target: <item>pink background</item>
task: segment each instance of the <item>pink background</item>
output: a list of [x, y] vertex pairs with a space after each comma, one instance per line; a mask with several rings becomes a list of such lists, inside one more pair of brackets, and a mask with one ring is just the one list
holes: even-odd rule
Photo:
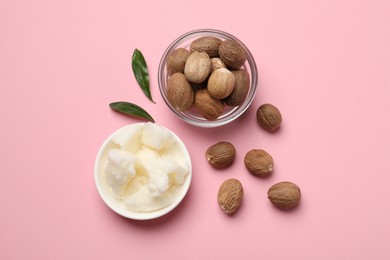
[[[311, 259], [390, 259], [390, 194], [389, 190], [390, 120], [390, 2], [386, 0], [358, 1], [354, 0], [240, 1], [110, 1], [106, 0], [86, 1], [44, 1], [0, 0], [0, 118], [2, 123], [0, 135], [1, 158], [0, 205], [0, 259]], [[173, 213], [154, 221], [132, 221], [115, 214], [103, 202], [96, 191], [93, 174], [95, 156], [104, 140], [117, 128], [140, 121], [110, 111], [108, 103], [120, 100], [135, 102], [150, 112], [157, 122], [178, 134], [187, 146], [193, 161], [193, 180], [187, 197]], [[166, 107], [158, 91], [157, 76], [158, 63], [167, 45], [178, 36], [188, 31], [200, 28], [213, 28], [227, 31], [243, 41], [255, 57], [259, 71], [259, 90], [252, 105], [242, 118], [227, 126], [214, 129], [201, 129], [179, 121]], [[290, 212], [281, 212], [269, 203], [266, 193], [270, 185], [283, 180], [293, 181], [302, 188], [301, 206]], [[227, 177], [240, 179], [245, 189], [244, 203], [235, 216], [227, 217], [219, 208], [216, 201], [217, 188]], [[259, 179], [249, 174], [243, 164], [244, 153], [253, 148], [265, 148], [275, 159], [275, 171], [269, 179]], [[231, 168], [219, 171], [213, 170], [205, 161], [204, 152], [208, 146], [223, 139], [236, 145], [237, 157]], [[157, 104], [150, 103], [138, 87], [131, 71], [130, 60], [134, 48], [139, 48], [144, 54], [149, 67], [152, 94]], [[280, 132], [268, 134], [255, 123], [255, 113], [258, 106], [266, 102], [273, 103], [281, 109], [284, 119]]]

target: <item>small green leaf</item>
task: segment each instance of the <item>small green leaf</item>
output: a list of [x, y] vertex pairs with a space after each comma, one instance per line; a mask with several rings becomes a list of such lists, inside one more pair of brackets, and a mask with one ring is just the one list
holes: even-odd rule
[[155, 103], [152, 98], [151, 96], [149, 82], [149, 77], [147, 65], [144, 58], [143, 54], [137, 49], [135, 49], [133, 53], [132, 60], [132, 67], [134, 75], [139, 85], [144, 93], [148, 98], [148, 99], [154, 103]]
[[114, 102], [109, 104], [110, 108], [114, 110], [115, 111], [128, 115], [134, 116], [136, 117], [145, 119], [154, 123], [155, 122], [153, 118], [151, 117], [149, 113], [148, 113], [142, 108], [135, 104], [127, 102]]

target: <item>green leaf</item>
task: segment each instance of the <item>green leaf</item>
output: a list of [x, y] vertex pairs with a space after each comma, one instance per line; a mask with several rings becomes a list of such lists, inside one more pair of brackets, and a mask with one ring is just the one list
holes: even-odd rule
[[148, 99], [154, 103], [155, 103], [152, 98], [151, 96], [149, 82], [149, 77], [147, 65], [144, 58], [143, 54], [137, 49], [135, 49], [133, 53], [132, 60], [132, 67], [134, 75], [139, 85], [144, 93], [148, 98]]
[[155, 122], [151, 115], [148, 113], [142, 108], [135, 104], [127, 102], [114, 102], [109, 104], [110, 108], [116, 111], [127, 115], [134, 116], [136, 117], [145, 119], [154, 123]]

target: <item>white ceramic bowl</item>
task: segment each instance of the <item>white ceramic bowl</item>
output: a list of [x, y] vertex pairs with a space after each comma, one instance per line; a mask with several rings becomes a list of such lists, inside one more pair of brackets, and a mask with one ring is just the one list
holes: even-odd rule
[[[95, 181], [98, 192], [105, 203], [111, 210], [124, 217], [137, 220], [146, 220], [158, 218], [168, 213], [178, 206], [185, 196], [190, 186], [192, 175], [191, 159], [187, 149], [182, 141], [175, 133], [164, 127], [153, 123], [135, 123], [121, 128], [116, 131], [107, 138], [99, 150], [96, 158], [94, 172]], [[109, 185], [108, 185], [104, 171], [108, 158], [108, 151], [115, 146], [112, 140], [115, 137], [119, 135], [123, 135], [124, 132], [129, 131], [131, 132], [135, 128], [143, 124], [147, 127], [150, 124], [157, 126], [163, 131], [168, 131], [177, 142], [177, 147], [183, 151], [183, 155], [189, 166], [189, 171], [183, 184], [179, 186], [175, 198], [171, 204], [158, 210], [149, 212], [142, 212], [132, 211], [126, 208], [123, 201], [116, 198], [114, 193]]]

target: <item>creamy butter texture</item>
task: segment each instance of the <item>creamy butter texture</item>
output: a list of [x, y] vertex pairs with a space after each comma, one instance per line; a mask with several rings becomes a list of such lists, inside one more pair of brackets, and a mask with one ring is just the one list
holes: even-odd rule
[[138, 212], [148, 212], [157, 210], [165, 207], [169, 205], [174, 201], [190, 170], [190, 165], [187, 159], [185, 150], [178, 142], [176, 138], [172, 133], [158, 125], [151, 123], [144, 123], [115, 135], [112, 139], [112, 144], [108, 152], [106, 165], [104, 171], [106, 181], [117, 199], [122, 201], [127, 209]]

